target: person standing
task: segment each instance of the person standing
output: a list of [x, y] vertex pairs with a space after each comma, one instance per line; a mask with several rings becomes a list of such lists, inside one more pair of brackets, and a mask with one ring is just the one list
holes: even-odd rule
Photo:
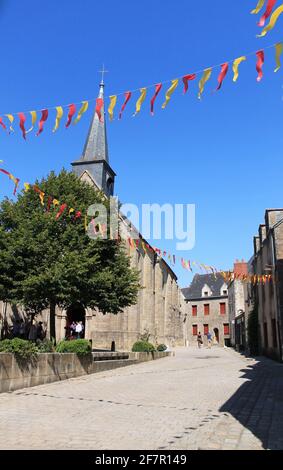
[[210, 330], [207, 334], [207, 338], [208, 348], [211, 349], [212, 343], [212, 336], [210, 332]]
[[76, 334], [76, 338], [79, 339], [80, 339], [82, 331], [82, 322], [78, 322], [77, 321], [75, 330]]
[[202, 337], [201, 333], [199, 332], [197, 336], [198, 349], [199, 348], [200, 350], [202, 343], [203, 345]]

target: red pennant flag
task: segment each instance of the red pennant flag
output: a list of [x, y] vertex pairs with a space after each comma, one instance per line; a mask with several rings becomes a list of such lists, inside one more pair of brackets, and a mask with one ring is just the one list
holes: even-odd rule
[[120, 111], [119, 115], [119, 119], [121, 119], [122, 115], [123, 112], [127, 104], [131, 97], [131, 92], [129, 91], [124, 94], [125, 98], [125, 100]]
[[69, 110], [69, 112], [67, 118], [67, 122], [65, 126], [66, 128], [69, 127], [72, 121], [72, 119], [76, 111], [76, 106], [74, 104], [70, 104], [69, 106], [68, 104]]
[[0, 172], [1, 172], [7, 175], [15, 184], [14, 191], [13, 190], [13, 195], [15, 195], [17, 190], [18, 185], [20, 180], [21, 179], [17, 178], [9, 172], [7, 170], [0, 168]]
[[6, 126], [3, 121], [1, 116], [0, 119], [0, 125], [4, 128], [2, 129], [6, 130]]
[[265, 13], [262, 15], [258, 24], [258, 26], [263, 27], [265, 24], [266, 19], [268, 19], [272, 12], [274, 6], [276, 2], [276, 0], [268, 0]]
[[223, 81], [226, 76], [226, 75], [228, 71], [229, 65], [228, 63], [225, 63], [221, 64], [221, 71], [218, 77], [218, 85], [216, 89], [217, 90], [219, 90], [221, 88], [222, 84]]
[[51, 204], [53, 200], [54, 199], [50, 196], [48, 197], [47, 206], [47, 212], [51, 211], [50, 210]]
[[258, 73], [257, 80], [258, 82], [262, 79], [263, 75], [262, 68], [264, 61], [264, 51], [262, 50], [256, 52], [256, 55], [258, 59], [256, 65], [256, 69]]
[[39, 129], [36, 135], [39, 136], [39, 135], [43, 130], [43, 126], [48, 117], [48, 109], [44, 109], [40, 112], [42, 112], [41, 118], [39, 122]]
[[182, 79], [184, 84], [184, 95], [187, 92], [188, 88], [188, 81], [194, 80], [196, 78], [196, 74], [187, 74], [189, 75], [185, 75]]
[[155, 92], [150, 102], [151, 104], [151, 113], [153, 116], [154, 112], [154, 105], [156, 98], [158, 95], [162, 87], [162, 83], [160, 83], [155, 85]]
[[103, 121], [101, 113], [101, 110], [103, 106], [104, 102], [102, 98], [97, 98], [96, 101], [96, 106], [95, 111], [98, 116], [100, 122], [104, 122]]
[[77, 211], [75, 215], [74, 219], [77, 219], [81, 217], [82, 215], [80, 211]]
[[62, 204], [60, 207], [60, 208], [57, 214], [56, 215], [56, 220], [60, 219], [59, 218], [63, 213], [67, 206], [67, 204]]
[[24, 113], [18, 113], [19, 119], [20, 117], [20, 122], [19, 124], [20, 128], [22, 131], [23, 138], [26, 140], [26, 132], [24, 124], [25, 124], [26, 118]]

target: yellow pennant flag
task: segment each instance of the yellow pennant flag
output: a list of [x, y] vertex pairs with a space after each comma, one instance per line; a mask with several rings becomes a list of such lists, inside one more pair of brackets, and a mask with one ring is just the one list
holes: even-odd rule
[[283, 51], [283, 43], [278, 43], [275, 45], [276, 59], [275, 57], [276, 63], [276, 67], [274, 71], [275, 72], [276, 72], [280, 69], [281, 65], [280, 57]]
[[57, 199], [53, 199], [53, 201], [52, 201], [54, 206], [55, 206], [59, 205], [59, 201]]
[[14, 120], [14, 116], [11, 114], [5, 114], [5, 115], [8, 119], [10, 123], [10, 132], [14, 132], [14, 130], [12, 126]]
[[209, 68], [205, 69], [202, 77], [200, 81], [199, 82], [199, 89], [198, 98], [201, 99], [201, 96], [204, 90], [204, 86], [207, 81], [208, 81], [210, 77], [212, 72], [212, 68]]
[[89, 101], [82, 101], [82, 105], [78, 112], [78, 114], [75, 120], [74, 119], [74, 124], [77, 124], [81, 118], [83, 114], [87, 111], [89, 103], [87, 102]]
[[271, 15], [269, 24], [263, 29], [260, 35], [257, 35], [257, 37], [264, 37], [269, 31], [273, 29], [279, 17], [283, 11], [283, 4], [277, 8]]
[[114, 120], [113, 119], [113, 116], [114, 110], [117, 100], [117, 96], [115, 95], [109, 97], [110, 101], [109, 107], [108, 108], [108, 112], [110, 121]]
[[34, 127], [35, 121], [36, 123], [37, 115], [36, 111], [30, 111], [32, 121], [30, 129], [29, 128], [26, 132], [26, 134], [32, 131]]
[[173, 93], [178, 85], [178, 79], [173, 79], [175, 80], [171, 80], [172, 85], [170, 87], [166, 92], [165, 98], [166, 98], [164, 103], [162, 105], [163, 110], [167, 105], [169, 101], [171, 98], [172, 93]]
[[256, 9], [254, 9], [249, 13], [254, 14], [255, 14], [259, 13], [262, 8], [264, 4], [265, 0], [259, 0], [255, 8]]
[[236, 82], [238, 78], [239, 74], [238, 69], [241, 62], [246, 60], [246, 57], [244, 56], [242, 56], [234, 60], [233, 65], [233, 73], [234, 71], [233, 81]]
[[74, 212], [74, 208], [70, 208], [69, 211], [69, 215]]
[[144, 102], [146, 96], [147, 90], [146, 88], [141, 88], [140, 91], [141, 94], [136, 103], [136, 109], [134, 115], [135, 116], [140, 112], [142, 103]]
[[30, 187], [30, 184], [28, 183], [24, 183], [24, 185], [25, 191], [24, 189], [25, 192], [29, 191]]
[[42, 205], [44, 205], [44, 199], [45, 193], [41, 191], [39, 192], [39, 196], [41, 204]]
[[63, 108], [61, 106], [57, 106], [56, 109], [57, 112], [55, 121], [55, 125], [53, 129], [53, 132], [55, 132], [58, 128], [63, 115]]

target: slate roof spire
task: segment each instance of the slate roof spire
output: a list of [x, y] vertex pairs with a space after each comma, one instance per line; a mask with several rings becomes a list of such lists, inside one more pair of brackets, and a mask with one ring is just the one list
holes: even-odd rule
[[[94, 112], [84, 147], [82, 156], [81, 161], [105, 160], [108, 164], [109, 162], [108, 149], [106, 127], [104, 107], [104, 103], [101, 111], [103, 118], [103, 122], [99, 121], [98, 116], [94, 109]], [[99, 91], [98, 98], [102, 98], [104, 101], [104, 81], [102, 77], [99, 87]]]

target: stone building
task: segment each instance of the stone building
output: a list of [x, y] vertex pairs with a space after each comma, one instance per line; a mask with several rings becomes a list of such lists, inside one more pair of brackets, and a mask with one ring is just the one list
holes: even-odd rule
[[242, 280], [237, 276], [248, 275], [248, 263], [243, 260], [241, 261], [235, 260], [233, 271], [235, 277], [228, 282], [228, 302], [229, 312], [230, 332], [231, 346], [235, 347], [237, 350], [242, 351], [246, 349], [247, 345], [247, 326], [246, 311], [247, 281]]
[[254, 273], [259, 276], [266, 274], [272, 276], [271, 281], [267, 281], [263, 283], [257, 283], [254, 289], [254, 301], [258, 314], [260, 348], [260, 352], [272, 358], [282, 361], [283, 359], [282, 347], [283, 303], [283, 209], [268, 209], [265, 213], [265, 224], [260, 225], [258, 231], [258, 235], [254, 237], [254, 256], [253, 265]]
[[[94, 348], [109, 349], [114, 341], [116, 349], [129, 350], [137, 339], [147, 331], [150, 335], [149, 340], [154, 343], [164, 343], [170, 346], [184, 345], [184, 309], [185, 305], [183, 295], [177, 284], [177, 277], [169, 265], [151, 249], [147, 251], [143, 249], [144, 244], [140, 243], [138, 247], [131, 248], [127, 241], [129, 237], [144, 240], [126, 218], [121, 216], [120, 235], [126, 242], [128, 254], [131, 258], [132, 265], [140, 271], [140, 280], [143, 287], [139, 292], [137, 304], [127, 308], [123, 312], [116, 315], [109, 314], [105, 315], [98, 311], [86, 309], [80, 304], [72, 305], [66, 310], [56, 309], [56, 329], [57, 341], [65, 337], [66, 330], [73, 320], [82, 321], [84, 325], [84, 334], [86, 338], [92, 339]], [[96, 113], [94, 112], [81, 158], [72, 163], [73, 170], [78, 177], [104, 192], [106, 197], [112, 196], [114, 192], [115, 174], [109, 163], [109, 158], [105, 119], [101, 123]], [[0, 310], [2, 317], [15, 319], [23, 314], [19, 310], [12, 312], [11, 307], [0, 303]], [[42, 318], [48, 331], [48, 312], [42, 312]], [[104, 83], [100, 83], [99, 98], [104, 98]]]
[[199, 331], [204, 339], [204, 345], [207, 341], [206, 336], [209, 330], [214, 337], [214, 343], [224, 346], [229, 344], [230, 340], [230, 330], [228, 310], [228, 286], [221, 274], [218, 273], [214, 274], [195, 275], [189, 287], [182, 289], [187, 305], [186, 332], [186, 338], [189, 345], [196, 343], [196, 338]]

